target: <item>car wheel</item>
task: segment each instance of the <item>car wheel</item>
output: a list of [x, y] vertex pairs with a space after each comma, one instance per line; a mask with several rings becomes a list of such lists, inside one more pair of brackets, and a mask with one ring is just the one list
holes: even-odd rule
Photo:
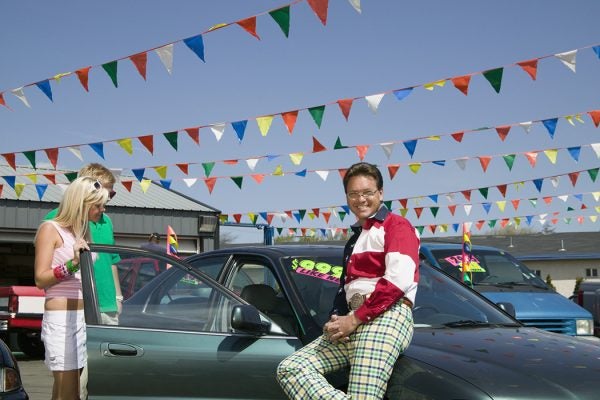
[[34, 358], [38, 358], [43, 357], [45, 352], [44, 345], [41, 339], [39, 332], [28, 332], [24, 333], [19, 333], [17, 336], [17, 343], [20, 350], [25, 354], [30, 357]]

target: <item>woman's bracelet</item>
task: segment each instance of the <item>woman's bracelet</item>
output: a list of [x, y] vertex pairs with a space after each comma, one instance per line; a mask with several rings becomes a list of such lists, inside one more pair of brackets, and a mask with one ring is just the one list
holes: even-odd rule
[[73, 274], [79, 271], [79, 265], [73, 265], [73, 260], [71, 259], [67, 261], [65, 265], [70, 274]]
[[73, 265], [72, 260], [68, 260], [65, 264], [61, 264], [53, 268], [53, 272], [56, 279], [60, 281], [64, 280], [71, 276], [79, 270], [79, 265]]
[[121, 302], [123, 301], [124, 297], [121, 295], [117, 295], [116, 297], [116, 301]]

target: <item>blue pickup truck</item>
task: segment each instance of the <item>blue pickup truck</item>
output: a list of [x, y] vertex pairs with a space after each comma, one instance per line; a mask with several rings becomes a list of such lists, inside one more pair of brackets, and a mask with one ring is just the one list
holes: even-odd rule
[[500, 249], [483, 246], [472, 246], [470, 254], [465, 257], [467, 267], [464, 275], [462, 269], [463, 259], [462, 244], [450, 243], [432, 243], [422, 242], [419, 256], [432, 265], [443, 270], [471, 287], [506, 310], [514, 314], [517, 319], [526, 325], [573, 336], [592, 336], [594, 332], [593, 318], [590, 312], [576, 304], [547, 286], [543, 280], [510, 254]]

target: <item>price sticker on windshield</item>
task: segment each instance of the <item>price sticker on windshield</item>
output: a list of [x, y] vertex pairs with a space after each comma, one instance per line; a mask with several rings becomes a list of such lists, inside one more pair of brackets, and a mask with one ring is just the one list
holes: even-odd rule
[[[465, 270], [468, 272], [486, 272], [484, 268], [480, 265], [480, 261], [473, 255], [465, 254]], [[445, 261], [452, 265], [462, 269], [463, 263], [463, 258], [461, 253], [457, 255], [451, 256], [444, 258]]]
[[316, 262], [310, 259], [293, 259], [291, 264], [292, 268], [296, 273], [311, 276], [316, 278], [333, 282], [339, 283], [342, 272], [342, 266], [333, 266], [328, 263], [320, 261]]

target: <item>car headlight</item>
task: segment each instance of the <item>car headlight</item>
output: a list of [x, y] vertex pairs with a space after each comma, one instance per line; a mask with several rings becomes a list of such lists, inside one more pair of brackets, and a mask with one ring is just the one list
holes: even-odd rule
[[579, 320], [576, 320], [576, 334], [579, 335], [592, 335], [593, 333], [593, 321], [588, 319], [583, 319]]
[[0, 383], [0, 393], [13, 391], [18, 389], [22, 386], [19, 374], [16, 370], [12, 368], [5, 367], [0, 370], [1, 377], [2, 379]]

